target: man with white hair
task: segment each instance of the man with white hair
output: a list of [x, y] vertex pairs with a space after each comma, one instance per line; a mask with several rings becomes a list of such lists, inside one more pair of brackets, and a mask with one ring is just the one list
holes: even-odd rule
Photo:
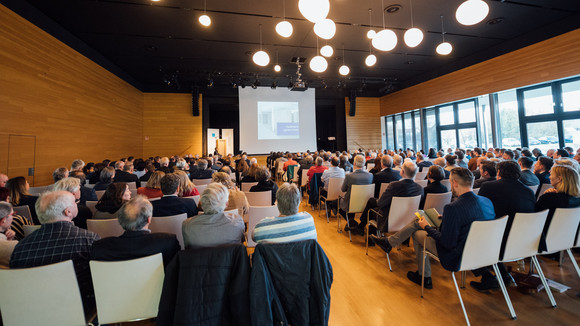
[[83, 171], [83, 167], [85, 166], [85, 162], [84, 161], [80, 159], [77, 159], [73, 161], [71, 165], [71, 172], [74, 171]]
[[100, 239], [98, 235], [73, 225], [72, 221], [77, 215], [78, 211], [74, 195], [67, 191], [58, 190], [47, 192], [40, 195], [35, 206], [38, 218], [42, 224], [40, 228], [20, 241], [16, 246], [10, 260], [10, 268], [27, 268], [48, 265], [72, 259], [86, 312], [94, 306], [94, 298], [89, 266], [90, 251], [93, 242]]
[[14, 248], [18, 241], [14, 240], [15, 232], [11, 228], [13, 217], [13, 209], [11, 204], [7, 202], [0, 202], [0, 268], [5, 269], [9, 268], [9, 260]]
[[[73, 194], [76, 202], [80, 202], [81, 192], [80, 187], [81, 189], [80, 179], [73, 177], [68, 177], [58, 181], [58, 182], [53, 185], [53, 190], [62, 190], [67, 191]], [[87, 224], [86, 220], [92, 218], [93, 214], [91, 210], [87, 207], [83, 205], [77, 204], [77, 208], [78, 212], [73, 222], [77, 226], [84, 229], [87, 229]]]
[[185, 247], [191, 249], [195, 249], [225, 245], [230, 244], [238, 244], [242, 243], [245, 227], [243, 219], [237, 213], [231, 213], [225, 214], [224, 211], [227, 206], [229, 195], [228, 189], [223, 185], [219, 183], [210, 183], [201, 195], [200, 202], [204, 214], [196, 216], [195, 218], [189, 218], [183, 222], [182, 229]]
[[[117, 169], [115, 173], [114, 182], [135, 182], [137, 188], [141, 187], [141, 183], [138, 176], [134, 174], [134, 164], [129, 162], [125, 163], [121, 161], [117, 161], [115, 165]], [[118, 163], [122, 167], [117, 168]]]
[[352, 185], [367, 185], [372, 183], [373, 179], [373, 175], [367, 171], [363, 169], [365, 164], [365, 157], [361, 155], [356, 155], [353, 162], [354, 162], [353, 166], [354, 170], [352, 173], [346, 175], [341, 189], [342, 192], [345, 192], [344, 200], [341, 200], [341, 203], [339, 213], [342, 216], [348, 218], [349, 222], [345, 229], [348, 230], [350, 224], [350, 228], [356, 228], [357, 224], [354, 219], [355, 215], [354, 213], [346, 214], [349, 210], [349, 205], [351, 193]]
[[399, 171], [400, 171], [402, 167], [403, 159], [401, 155], [395, 154], [393, 157], [393, 169]]

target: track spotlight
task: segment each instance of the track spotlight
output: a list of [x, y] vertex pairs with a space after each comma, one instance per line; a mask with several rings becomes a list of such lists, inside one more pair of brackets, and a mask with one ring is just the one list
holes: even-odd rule
[[271, 89], [276, 89], [277, 85], [277, 81], [273, 81], [271, 85]]

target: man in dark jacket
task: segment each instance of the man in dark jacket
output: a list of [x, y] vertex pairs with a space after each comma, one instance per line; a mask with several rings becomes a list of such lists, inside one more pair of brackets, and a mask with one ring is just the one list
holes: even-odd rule
[[116, 170], [115, 173], [114, 182], [135, 182], [137, 188], [141, 187], [141, 183], [137, 175], [133, 174], [134, 168], [132, 163], [124, 163], [123, 161], [119, 161], [115, 163]]
[[197, 215], [198, 211], [194, 201], [190, 199], [178, 197], [179, 189], [179, 177], [174, 174], [166, 174], [160, 181], [163, 196], [158, 200], [152, 202], [153, 206], [153, 217], [162, 216], [167, 216], [178, 215], [186, 212], [188, 218]]
[[526, 186], [539, 186], [540, 182], [538, 178], [530, 169], [532, 168], [534, 161], [529, 157], [523, 156], [518, 159], [518, 163], [521, 169], [521, 176], [519, 180]]
[[204, 159], [201, 159], [196, 162], [196, 167], [197, 168], [192, 171], [190, 170], [191, 175], [191, 179], [211, 179], [214, 172], [215, 171], [211, 169], [207, 169], [208, 165], [208, 161]]
[[379, 194], [382, 183], [388, 183], [402, 179], [399, 171], [392, 169], [392, 165], [393, 161], [391, 156], [387, 155], [383, 155], [381, 159], [381, 163], [383, 167], [381, 171], [374, 174], [373, 178], [373, 182], [375, 185], [375, 190], [374, 197], [379, 199]]

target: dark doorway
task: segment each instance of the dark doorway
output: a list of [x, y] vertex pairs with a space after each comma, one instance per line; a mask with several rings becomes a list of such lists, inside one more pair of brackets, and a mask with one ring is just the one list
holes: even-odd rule
[[217, 104], [209, 103], [209, 128], [222, 129], [234, 129], [234, 153], [239, 153], [239, 109], [237, 104], [233, 104], [215, 103]]

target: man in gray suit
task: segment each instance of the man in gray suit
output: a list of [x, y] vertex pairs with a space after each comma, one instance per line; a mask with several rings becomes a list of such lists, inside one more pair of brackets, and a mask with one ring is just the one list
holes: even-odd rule
[[[349, 209], [349, 205], [352, 185], [367, 185], [372, 183], [373, 179], [373, 175], [362, 168], [365, 166], [365, 157], [360, 155], [356, 155], [354, 159], [353, 166], [354, 170], [352, 173], [345, 175], [345, 179], [342, 186], [342, 191], [345, 192], [345, 198], [341, 201], [339, 215], [346, 217]], [[355, 213], [348, 214], [349, 223], [351, 228], [355, 227], [359, 224], [354, 220], [355, 215]], [[347, 230], [349, 228], [344, 228]]]

